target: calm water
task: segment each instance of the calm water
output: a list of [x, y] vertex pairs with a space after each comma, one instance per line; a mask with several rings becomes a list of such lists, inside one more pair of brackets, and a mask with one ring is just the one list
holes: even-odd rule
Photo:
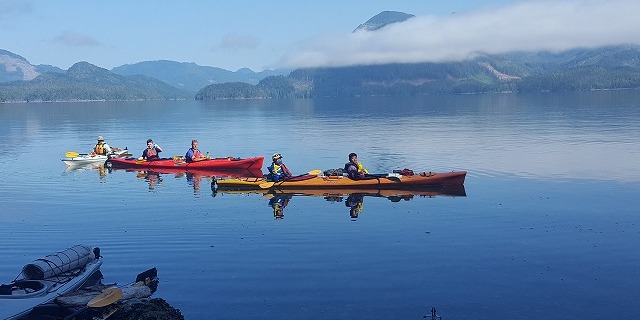
[[[330, 100], [185, 102], [123, 102], [0, 104], [0, 283], [14, 279], [23, 265], [45, 254], [79, 243], [100, 246], [105, 259], [102, 269], [107, 282], [127, 283], [145, 269], [156, 266], [162, 279], [156, 296], [166, 299], [189, 319], [422, 319], [434, 305], [445, 319], [635, 319], [640, 311], [640, 182], [640, 91], [568, 94], [451, 96], [408, 99], [387, 98]], [[66, 151], [88, 152], [100, 134], [113, 146], [130, 148], [137, 157], [149, 137], [164, 148], [164, 157], [184, 154], [195, 137], [203, 150], [217, 156], [249, 157], [280, 152], [293, 172], [342, 167], [349, 152], [356, 152], [371, 172], [408, 168], [418, 171], [468, 170], [464, 196], [414, 196], [403, 200], [366, 196], [358, 219], [351, 219], [346, 197], [293, 196], [284, 210], [284, 219], [275, 219], [268, 195], [213, 193], [206, 177], [195, 183], [183, 175], [147, 175], [123, 171], [67, 170], [60, 159]]]

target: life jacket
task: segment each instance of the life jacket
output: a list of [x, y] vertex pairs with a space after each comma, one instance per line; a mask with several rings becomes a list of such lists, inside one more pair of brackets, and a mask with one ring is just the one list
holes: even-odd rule
[[185, 155], [185, 159], [186, 158], [188, 162], [193, 161], [193, 159], [203, 157], [203, 154], [197, 149], [190, 148], [193, 154], [191, 158], [189, 160], [189, 157], [187, 156], [189, 152]]
[[[348, 174], [350, 179], [361, 179], [365, 177], [363, 176], [369, 172], [364, 168], [360, 162], [356, 163], [354, 163], [350, 161], [350, 162], [346, 163], [344, 167], [344, 169]], [[356, 168], [356, 172], [350, 171], [349, 169], [350, 167], [354, 167]]]
[[281, 174], [283, 173], [282, 168], [282, 166], [275, 163], [273, 163], [269, 168], [271, 174]]
[[106, 149], [104, 148], [104, 144], [100, 143], [98, 143], [94, 148], [94, 152], [99, 155], [106, 155]]
[[147, 159], [156, 158], [158, 157], [158, 154], [155, 147], [154, 147], [150, 149], [146, 148], [147, 154], [146, 153]]
[[359, 174], [360, 173], [369, 174], [369, 173], [363, 166], [361, 162], [358, 162], [357, 166]]

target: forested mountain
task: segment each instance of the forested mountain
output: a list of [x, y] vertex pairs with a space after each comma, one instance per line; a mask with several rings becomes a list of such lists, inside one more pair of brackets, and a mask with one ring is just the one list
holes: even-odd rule
[[234, 72], [219, 68], [213, 67], [201, 66], [194, 63], [179, 62], [164, 60], [157, 61], [149, 61], [125, 65], [113, 68], [112, 72], [122, 75], [146, 75], [160, 80], [177, 88], [194, 93], [207, 85], [219, 83], [238, 82], [242, 82], [250, 84], [256, 84], [262, 79], [268, 76], [277, 75], [284, 75], [288, 74], [290, 70], [268, 70], [257, 73], [247, 68], [244, 68]]
[[64, 71], [56, 67], [48, 65], [31, 65], [26, 59], [21, 56], [5, 50], [0, 49], [0, 83], [21, 80], [30, 80], [45, 72], [64, 72]]
[[4, 83], [0, 83], [0, 94], [5, 101], [62, 101], [85, 100], [149, 100], [193, 98], [185, 92], [168, 85], [156, 79], [144, 76], [123, 76], [115, 74], [106, 69], [84, 62], [80, 62], [75, 64], [64, 73], [54, 72], [41, 73], [31, 80], [22, 80]]
[[[440, 94], [515, 92], [570, 91], [640, 88], [640, 46], [629, 45], [588, 49], [576, 49], [558, 53], [544, 52], [524, 52], [499, 55], [483, 55], [469, 61], [442, 63], [395, 64], [333, 68], [315, 68], [294, 70], [288, 77], [282, 77], [273, 82], [272, 77], [266, 78], [253, 88], [245, 86], [243, 98], [251, 98], [249, 92], [257, 92], [254, 98], [299, 97], [375, 96], [380, 95], [390, 96]], [[196, 99], [231, 99], [225, 84], [207, 86], [196, 95]], [[278, 91], [271, 87], [270, 83], [276, 83]], [[266, 92], [278, 92], [272, 97]]]

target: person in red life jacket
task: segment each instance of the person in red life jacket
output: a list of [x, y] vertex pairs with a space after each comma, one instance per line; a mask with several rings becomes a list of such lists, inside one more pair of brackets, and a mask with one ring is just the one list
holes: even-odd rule
[[348, 157], [349, 158], [349, 162], [345, 164], [344, 169], [348, 174], [348, 177], [355, 180], [364, 179], [369, 174], [368, 170], [364, 168], [362, 164], [358, 161], [357, 154], [351, 152]]
[[194, 139], [191, 143], [191, 147], [187, 152], [185, 156], [186, 163], [187, 162], [193, 162], [205, 160], [210, 159], [210, 158], [202, 154], [200, 150], [198, 148], [198, 141]]
[[147, 142], [147, 148], [143, 151], [142, 156], [138, 159], [141, 160], [154, 160], [159, 159], [159, 153], [163, 151], [158, 145], [154, 143], [152, 139], [148, 139]]
[[112, 153], [113, 152], [110, 146], [107, 144], [102, 136], [98, 136], [97, 141], [98, 139], [98, 141], [93, 150], [93, 152], [97, 155], [107, 155]]
[[267, 178], [270, 181], [277, 182], [277, 181], [289, 178], [293, 176], [289, 169], [286, 167], [282, 161], [282, 155], [279, 153], [275, 153], [272, 157], [272, 164], [267, 167], [268, 171]]

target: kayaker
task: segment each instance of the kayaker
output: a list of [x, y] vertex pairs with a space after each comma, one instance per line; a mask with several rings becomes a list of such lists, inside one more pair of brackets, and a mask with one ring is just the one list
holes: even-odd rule
[[159, 159], [159, 153], [163, 151], [158, 145], [154, 143], [152, 139], [148, 139], [147, 142], [147, 148], [143, 151], [142, 156], [138, 159], [141, 160], [152, 160]]
[[289, 169], [286, 167], [282, 161], [282, 155], [279, 153], [275, 153], [272, 157], [272, 164], [267, 167], [268, 171], [267, 178], [270, 181], [277, 182], [277, 181], [289, 178], [293, 176]]
[[369, 173], [367, 169], [363, 167], [362, 163], [359, 162], [356, 153], [350, 153], [348, 157], [349, 158], [349, 162], [345, 164], [344, 169], [348, 174], [348, 177], [355, 180], [364, 179]]
[[210, 158], [206, 156], [201, 153], [201, 152], [198, 148], [198, 140], [194, 139], [191, 143], [191, 147], [187, 152], [185, 156], [186, 163], [187, 162], [193, 162], [205, 160], [209, 159]]
[[104, 136], [98, 136], [97, 141], [98, 139], [97, 143], [94, 148], [93, 151], [96, 155], [105, 155], [112, 154], [113, 152], [111, 148], [105, 141], [103, 137]]

